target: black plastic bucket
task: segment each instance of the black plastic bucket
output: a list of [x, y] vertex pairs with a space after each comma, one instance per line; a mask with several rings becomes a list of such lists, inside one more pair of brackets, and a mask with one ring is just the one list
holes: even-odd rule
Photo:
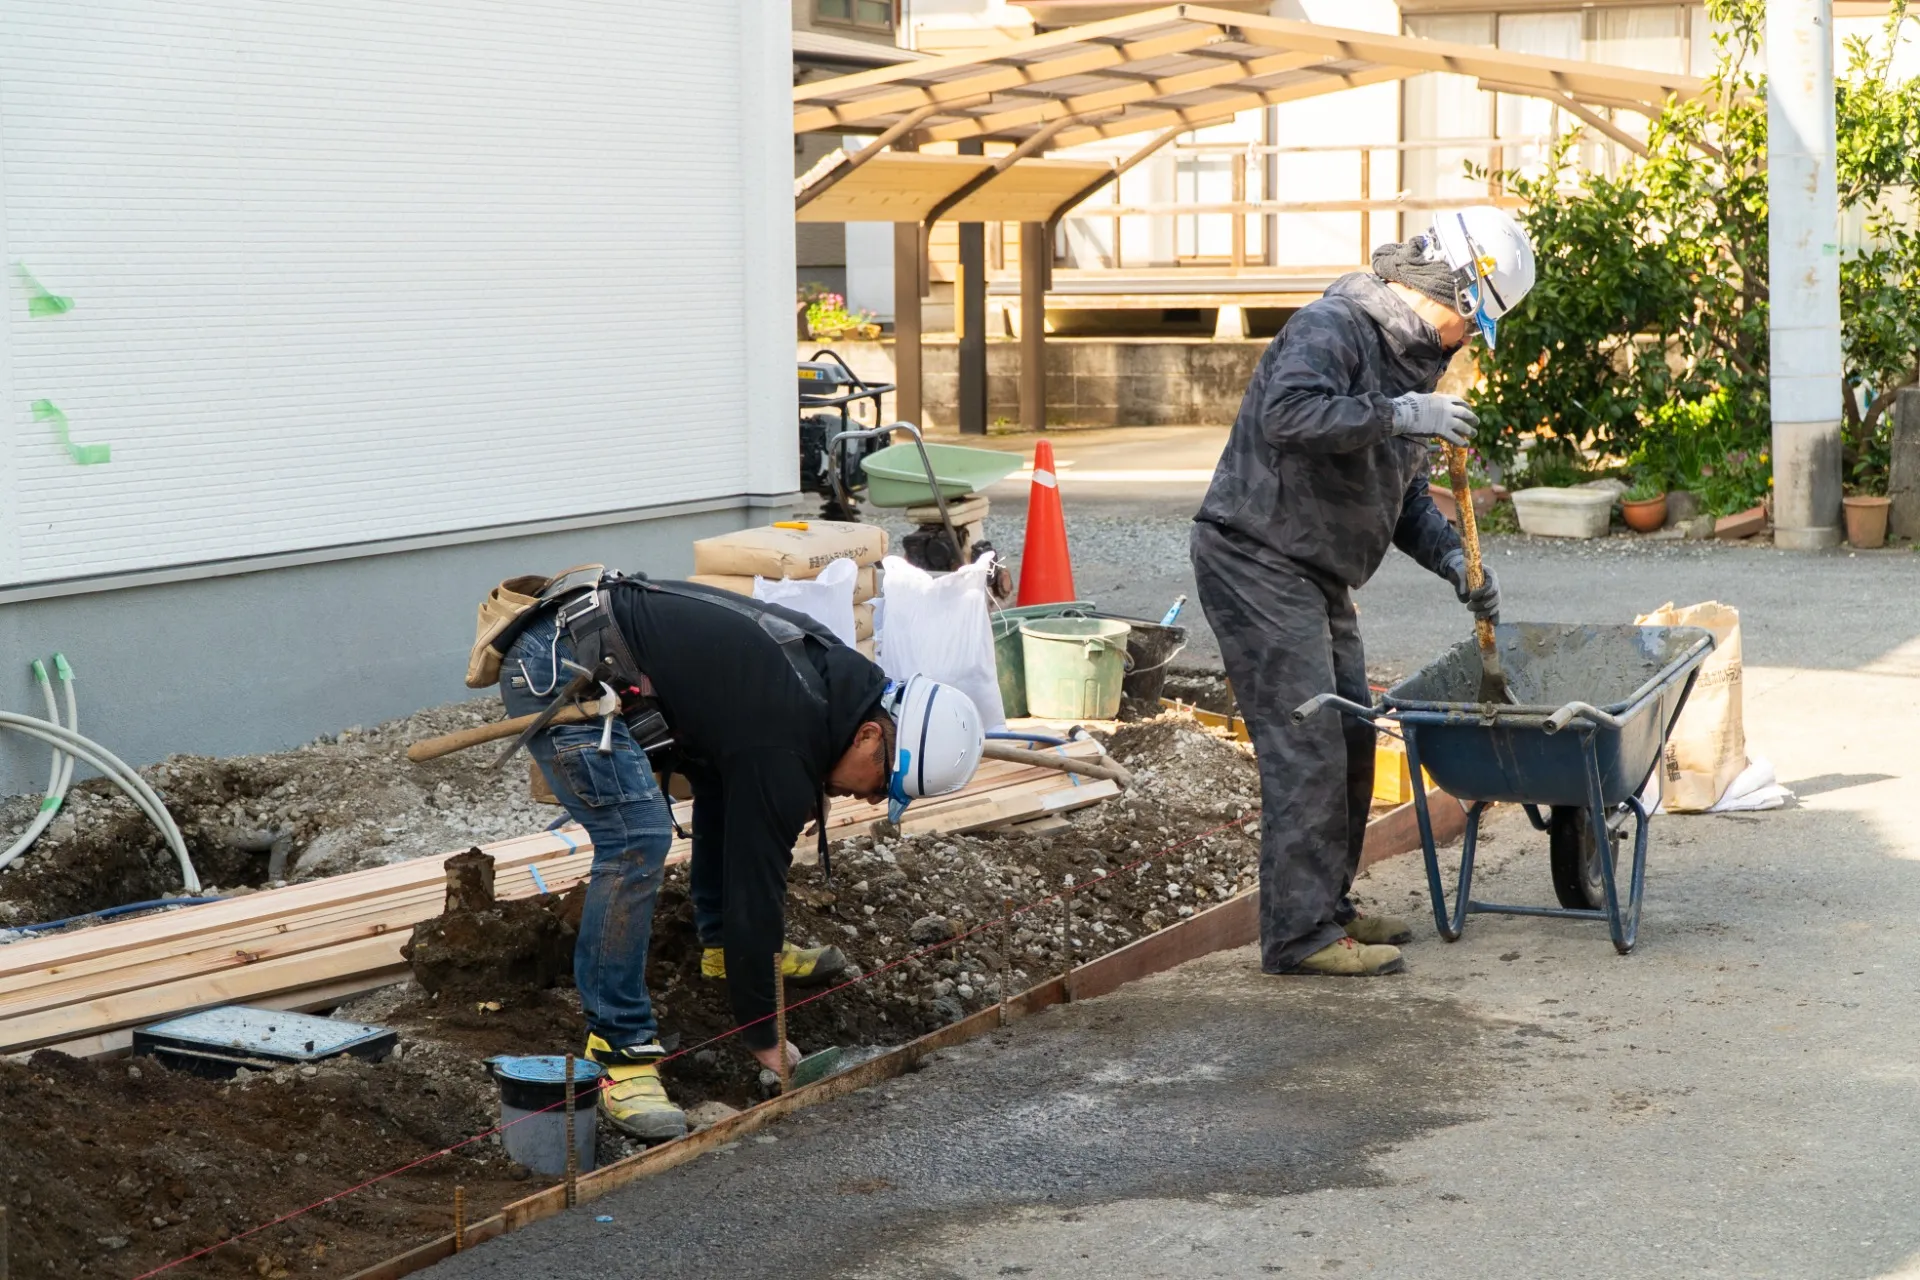
[[1127, 619], [1131, 627], [1128, 643], [1129, 670], [1122, 687], [1123, 698], [1156, 703], [1161, 696], [1170, 662], [1185, 648], [1189, 634], [1184, 627]]

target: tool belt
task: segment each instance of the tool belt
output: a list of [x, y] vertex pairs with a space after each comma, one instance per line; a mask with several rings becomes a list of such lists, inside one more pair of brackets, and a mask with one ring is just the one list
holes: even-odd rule
[[555, 596], [569, 578], [588, 571], [604, 572], [604, 565], [591, 564], [576, 566], [552, 577], [528, 575], [507, 579], [492, 590], [479, 606], [475, 640], [471, 649], [465, 683], [468, 688], [491, 688], [497, 684], [505, 654], [519, 634], [532, 619], [532, 611]]
[[[810, 695], [825, 709], [827, 698], [823, 678], [804, 649], [809, 638], [823, 645], [838, 643], [831, 631], [803, 615], [780, 612], [728, 592], [605, 571], [602, 566], [580, 566], [549, 579], [519, 578], [504, 581], [481, 606], [481, 636], [476, 642], [467, 680], [471, 686], [484, 652], [492, 655], [491, 670], [497, 683], [501, 662], [525, 628], [550, 612], [573, 648], [572, 677], [544, 711], [495, 762], [496, 769], [505, 765], [566, 706], [601, 690], [595, 713], [604, 722], [600, 751], [610, 752], [614, 716], [625, 718], [636, 745], [647, 754], [656, 772], [673, 773], [673, 734], [648, 676], [641, 669], [611, 607], [612, 593], [621, 589], [649, 591], [707, 602], [748, 618], [774, 639]], [[817, 811], [822, 870], [831, 873], [826, 834], [827, 799], [823, 792]], [[601, 570], [593, 583], [567, 587], [566, 579], [588, 568]]]

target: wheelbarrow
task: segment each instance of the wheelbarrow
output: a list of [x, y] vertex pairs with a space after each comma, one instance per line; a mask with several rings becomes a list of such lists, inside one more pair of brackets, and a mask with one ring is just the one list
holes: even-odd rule
[[[1449, 943], [1461, 937], [1468, 914], [1480, 913], [1605, 920], [1617, 952], [1625, 955], [1635, 945], [1643, 895], [1650, 814], [1640, 798], [1714, 640], [1701, 628], [1530, 624], [1497, 626], [1496, 642], [1515, 705], [1476, 703], [1482, 667], [1476, 643], [1471, 637], [1388, 692], [1371, 708], [1327, 693], [1310, 700], [1292, 714], [1297, 726], [1326, 706], [1377, 725], [1396, 724], [1404, 741], [1410, 777], [1420, 779], [1423, 766], [1439, 789], [1468, 806], [1455, 900], [1449, 909], [1423, 785], [1415, 781], [1414, 801], [1436, 927]], [[1499, 801], [1522, 805], [1534, 829], [1547, 833], [1557, 907], [1489, 903], [1471, 898], [1479, 822], [1488, 806]], [[1624, 894], [1615, 865], [1630, 823], [1633, 851]]]

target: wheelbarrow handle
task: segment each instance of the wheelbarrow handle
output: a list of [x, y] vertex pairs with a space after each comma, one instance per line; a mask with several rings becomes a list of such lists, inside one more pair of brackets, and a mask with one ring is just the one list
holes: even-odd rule
[[1334, 693], [1323, 693], [1307, 701], [1290, 714], [1293, 725], [1300, 725], [1326, 707], [1331, 707], [1343, 713], [1371, 722], [1382, 717], [1382, 713], [1375, 709], [1344, 698]]
[[1575, 717], [1586, 719], [1597, 725], [1616, 730], [1624, 728], [1624, 720], [1600, 710], [1586, 703], [1576, 701], [1568, 703], [1550, 715], [1542, 724], [1543, 731], [1548, 734], [1554, 734], [1567, 727]]

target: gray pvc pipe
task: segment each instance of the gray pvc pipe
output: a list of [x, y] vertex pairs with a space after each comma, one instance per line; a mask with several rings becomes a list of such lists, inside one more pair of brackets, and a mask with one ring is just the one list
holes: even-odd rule
[[12, 712], [0, 712], [0, 728], [10, 728], [58, 747], [98, 769], [128, 795], [161, 832], [176, 856], [188, 892], [198, 892], [202, 886], [181, 833], [156, 792], [126, 763], [100, 744], [62, 727]]
[[[55, 745], [51, 750], [50, 778], [41, 806], [31, 823], [5, 851], [0, 853], [0, 869], [8, 866], [29, 850], [57, 814], [72, 776], [72, 758]], [[37, 658], [32, 665], [46, 704], [48, 722], [57, 726], [61, 724], [55, 697], [43, 663]], [[69, 669], [62, 663], [61, 668], [68, 709], [67, 728], [77, 729], [77, 712]]]

